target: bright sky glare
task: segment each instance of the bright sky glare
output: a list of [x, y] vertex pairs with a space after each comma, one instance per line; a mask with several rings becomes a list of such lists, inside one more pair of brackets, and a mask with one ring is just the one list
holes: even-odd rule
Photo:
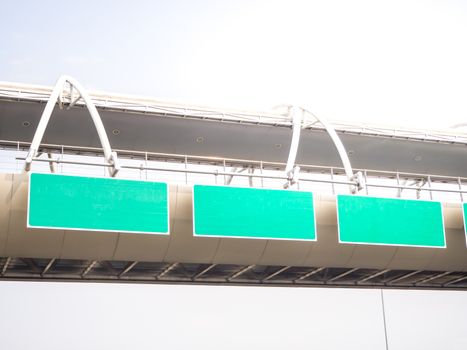
[[443, 128], [466, 121], [467, 113], [467, 2], [459, 0], [443, 1], [400, 0], [390, 1], [256, 1], [134, 1], [130, 7], [127, 1], [81, 1], [71, 7], [66, 1], [42, 1], [8, 2], [2, 5], [0, 24], [2, 39], [0, 43], [0, 80], [52, 85], [61, 73], [72, 75], [89, 88], [129, 94], [138, 94], [190, 103], [266, 110], [283, 103], [296, 103], [309, 107], [314, 113], [332, 120], [359, 121], [410, 127]]

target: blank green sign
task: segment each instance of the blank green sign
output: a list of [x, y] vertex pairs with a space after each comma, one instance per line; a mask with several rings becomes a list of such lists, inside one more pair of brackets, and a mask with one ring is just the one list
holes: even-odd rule
[[28, 226], [35, 227], [93, 230], [106, 231], [119, 231], [168, 234], [168, 193], [167, 184], [155, 182], [74, 176], [32, 173], [30, 178], [28, 216]]
[[339, 236], [340, 243], [357, 243], [433, 247], [446, 247], [445, 239], [441, 203], [430, 201], [394, 199], [343, 195], [337, 195], [337, 201]]
[[463, 209], [464, 225], [464, 230], [466, 234], [466, 243], [467, 241], [467, 229], [466, 225], [467, 221], [467, 203], [463, 203]]
[[312, 193], [284, 190], [277, 190], [195, 185], [193, 201], [194, 217], [194, 235], [201, 236], [208, 236], [295, 240], [316, 240], [315, 222]]

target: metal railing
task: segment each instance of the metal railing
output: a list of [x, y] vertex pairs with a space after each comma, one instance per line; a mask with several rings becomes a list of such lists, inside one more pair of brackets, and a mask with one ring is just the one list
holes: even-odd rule
[[[121, 177], [138, 178], [189, 184], [196, 182], [258, 187], [281, 188], [287, 177], [284, 171], [286, 163], [251, 160], [200, 156], [123, 150], [116, 150], [121, 158]], [[354, 169], [362, 172], [366, 187], [360, 194], [393, 197], [434, 199], [452, 202], [462, 202], [467, 189], [463, 184], [467, 182], [467, 178], [428, 174], [382, 171], [367, 169]], [[55, 168], [58, 173], [84, 173], [89, 175], [106, 176], [106, 173], [97, 169], [107, 169], [109, 165], [105, 161], [100, 148], [44, 144], [40, 147], [40, 156], [33, 159], [35, 171], [48, 172]], [[330, 167], [305, 164], [299, 164], [301, 170], [298, 185], [299, 190], [311, 190], [326, 194], [347, 193], [349, 185], [356, 184], [347, 180], [344, 169], [340, 167]], [[21, 171], [29, 144], [25, 142], [0, 141], [0, 171]], [[49, 158], [41, 158], [46, 153]], [[236, 180], [228, 182], [228, 178]]]

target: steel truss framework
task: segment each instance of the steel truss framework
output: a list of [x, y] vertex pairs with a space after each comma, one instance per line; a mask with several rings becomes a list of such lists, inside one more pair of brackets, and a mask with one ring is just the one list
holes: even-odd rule
[[455, 271], [399, 270], [359, 268], [282, 266], [248, 265], [208, 264], [182, 263], [177, 262], [169, 263], [163, 262], [86, 260], [3, 257], [0, 261], [0, 280], [74, 281], [156, 283], [201, 284], [291, 286], [314, 287], [318, 286], [339, 287], [436, 289], [467, 290], [467, 272]]

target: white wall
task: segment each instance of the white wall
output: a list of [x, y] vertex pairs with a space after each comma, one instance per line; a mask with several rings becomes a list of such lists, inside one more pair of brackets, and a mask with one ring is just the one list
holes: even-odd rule
[[[256, 349], [366, 349], [377, 350], [386, 349], [380, 290], [311, 288], [201, 286], [167, 285], [28, 282], [0, 282], [0, 348], [12, 350], [21, 349], [70, 349], [139, 349]], [[384, 295], [389, 349], [467, 349], [466, 325], [467, 293], [459, 292], [385, 290]]]

